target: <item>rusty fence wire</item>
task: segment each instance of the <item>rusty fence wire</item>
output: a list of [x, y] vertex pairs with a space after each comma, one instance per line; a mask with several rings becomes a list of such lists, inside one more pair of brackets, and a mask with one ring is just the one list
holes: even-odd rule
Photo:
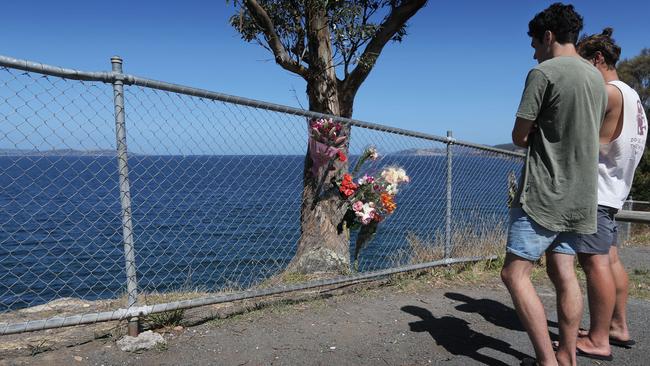
[[[0, 56], [0, 244], [0, 335], [112, 320], [127, 320], [144, 315], [372, 277], [443, 264], [486, 258], [501, 251], [505, 238], [509, 181], [519, 175], [523, 155], [448, 138], [342, 118], [338, 121], [352, 126], [349, 154], [352, 165], [368, 145], [375, 146], [382, 156], [370, 169], [394, 165], [404, 168], [412, 180], [397, 195], [398, 209], [380, 225], [376, 236], [360, 255], [358, 271], [335, 278], [269, 285], [271, 279], [283, 271], [296, 253], [300, 232], [304, 161], [307, 150], [307, 120], [331, 116], [122, 74], [120, 60], [113, 59], [113, 72], [86, 72], [61, 68]], [[87, 311], [38, 315], [38, 307], [52, 311], [61, 299], [87, 301]], [[26, 310], [37, 315], [27, 320], [22, 316]]]

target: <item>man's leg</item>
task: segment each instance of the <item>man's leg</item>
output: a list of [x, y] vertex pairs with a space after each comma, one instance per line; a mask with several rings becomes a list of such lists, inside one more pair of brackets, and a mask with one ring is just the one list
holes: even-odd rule
[[616, 291], [616, 298], [609, 335], [613, 338], [617, 340], [625, 341], [630, 339], [630, 336], [627, 324], [627, 315], [626, 310], [628, 295], [628, 289], [629, 281], [627, 273], [618, 255], [618, 251], [616, 246], [611, 246], [609, 253], [610, 264]]
[[609, 342], [610, 325], [614, 308], [616, 293], [612, 271], [608, 254], [597, 254], [579, 253], [578, 256], [580, 263], [585, 272], [587, 281], [588, 301], [590, 313], [590, 328], [586, 337], [580, 337], [577, 341], [577, 347], [582, 351], [593, 354], [607, 356], [611, 354], [611, 350]]
[[574, 267], [574, 255], [552, 252], [547, 252], [547, 272], [556, 289], [557, 297], [557, 306], [559, 329], [559, 346], [556, 355], [557, 360], [559, 364], [576, 365], [576, 345], [579, 326], [581, 320], [583, 303], [582, 296]]
[[533, 266], [533, 262], [519, 257], [511, 253], [507, 253], [505, 263], [501, 273], [502, 280], [510, 292], [515, 309], [530, 338], [536, 354], [537, 362], [541, 365], [557, 365], [557, 363], [548, 332], [547, 320], [544, 308], [530, 279]]

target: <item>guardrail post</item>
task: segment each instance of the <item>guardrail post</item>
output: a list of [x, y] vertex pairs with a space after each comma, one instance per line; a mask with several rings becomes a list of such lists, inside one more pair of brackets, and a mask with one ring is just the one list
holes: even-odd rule
[[[619, 243], [616, 244], [622, 245], [627, 242], [630, 238], [631, 226], [631, 222], [622, 222], [618, 224], [618, 239]], [[628, 197], [628, 199], [623, 203], [622, 210], [633, 211], [633, 204], [632, 197]]]
[[445, 237], [444, 258], [447, 259], [451, 256], [452, 240], [451, 226], [452, 214], [451, 206], [452, 202], [452, 153], [451, 146], [453, 142], [453, 134], [450, 129], [447, 133], [447, 149], [446, 154], [447, 158], [446, 191], [446, 204], [445, 227]]
[[[118, 78], [113, 81], [115, 117], [117, 158], [118, 162], [120, 196], [122, 216], [122, 223], [127, 282], [128, 305], [129, 309], [137, 304], [137, 284], [135, 260], [135, 252], [133, 240], [133, 234], [131, 202], [129, 176], [128, 173], [128, 162], [125, 119], [123, 81]], [[133, 336], [137, 336], [139, 332], [139, 321], [137, 317], [133, 317], [128, 320], [128, 335]], [[122, 59], [117, 56], [111, 57], [112, 71], [115, 73], [122, 74]]]

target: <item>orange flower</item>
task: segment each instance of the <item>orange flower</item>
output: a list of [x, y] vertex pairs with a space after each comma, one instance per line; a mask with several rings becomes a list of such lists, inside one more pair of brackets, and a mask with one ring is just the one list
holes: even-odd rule
[[393, 199], [393, 196], [389, 194], [386, 192], [382, 192], [380, 197], [382, 205], [385, 211], [389, 214], [390, 214], [394, 211], [397, 206]]

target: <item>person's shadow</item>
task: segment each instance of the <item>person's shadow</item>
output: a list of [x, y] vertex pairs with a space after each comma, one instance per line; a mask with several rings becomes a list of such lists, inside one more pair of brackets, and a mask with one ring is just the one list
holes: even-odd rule
[[[487, 321], [497, 326], [511, 330], [525, 332], [525, 329], [521, 323], [517, 314], [514, 309], [497, 301], [489, 299], [475, 299], [469, 296], [459, 293], [447, 292], [444, 296], [450, 299], [464, 303], [456, 306], [455, 309], [468, 313], [476, 313], [480, 315]], [[558, 323], [547, 319], [548, 326], [558, 328]], [[549, 331], [551, 338], [557, 340], [557, 335]]]
[[470, 329], [467, 321], [455, 317], [447, 316], [436, 318], [429, 310], [415, 306], [405, 306], [400, 309], [405, 312], [421, 318], [422, 320], [409, 323], [410, 330], [414, 332], [428, 332], [436, 342], [439, 345], [445, 348], [449, 352], [455, 355], [464, 355], [487, 365], [498, 366], [507, 366], [508, 364], [492, 357], [481, 354], [478, 351], [484, 348], [490, 348], [512, 356], [520, 360], [530, 356], [515, 349], [507, 342], [488, 336]]

